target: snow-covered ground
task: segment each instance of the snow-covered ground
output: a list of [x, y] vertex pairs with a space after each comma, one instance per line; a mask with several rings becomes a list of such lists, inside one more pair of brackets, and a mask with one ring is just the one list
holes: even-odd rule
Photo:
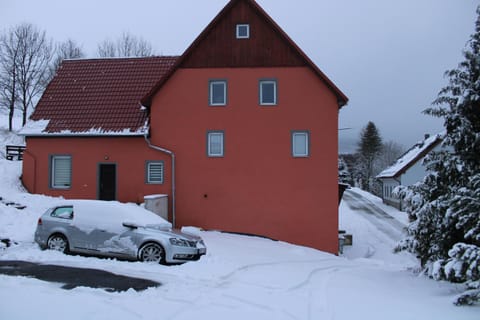
[[21, 127], [21, 117], [14, 117], [13, 124], [13, 132], [8, 132], [8, 116], [0, 110], [0, 158], [5, 158], [5, 145], [24, 145], [24, 138], [16, 134]]
[[402, 212], [391, 206], [384, 204], [381, 198], [374, 195], [358, 188], [352, 188], [352, 191], [362, 196], [367, 200], [369, 201], [377, 207], [385, 212], [389, 215], [405, 225], [408, 224], [408, 215], [403, 212]]
[[[6, 161], [0, 153], [0, 197], [28, 206], [23, 211], [0, 203], [0, 238], [11, 238], [19, 243], [9, 248], [0, 247], [0, 260], [21, 260], [70, 266], [101, 269], [119, 274], [151, 279], [163, 283], [160, 287], [138, 292], [131, 290], [121, 293], [110, 293], [103, 290], [81, 287], [66, 291], [58, 284], [29, 278], [0, 275], [0, 319], [159, 319], [383, 319], [395, 320], [416, 319], [480, 319], [480, 307], [455, 307], [451, 302], [454, 296], [461, 292], [461, 286], [431, 280], [413, 271], [419, 267], [416, 259], [408, 253], [393, 254], [394, 239], [388, 234], [388, 227], [378, 229], [384, 222], [380, 221], [373, 223], [354, 204], [343, 202], [340, 207], [340, 227], [353, 235], [353, 247], [346, 247], [343, 256], [336, 256], [308, 248], [261, 238], [202, 231], [191, 227], [187, 231], [197, 233], [204, 239], [209, 251], [200, 261], [177, 266], [167, 266], [67, 255], [49, 251], [41, 251], [33, 241], [33, 234], [38, 216], [58, 199], [25, 193], [19, 181], [22, 163]], [[401, 222], [403, 213], [394, 212]]]

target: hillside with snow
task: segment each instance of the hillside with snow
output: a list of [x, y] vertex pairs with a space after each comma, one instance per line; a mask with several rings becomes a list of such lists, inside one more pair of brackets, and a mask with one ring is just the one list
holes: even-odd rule
[[[393, 248], [405, 222], [404, 214], [382, 205], [379, 199], [354, 188], [340, 206], [340, 227], [353, 235], [353, 246], [345, 247], [344, 254], [337, 256], [284, 242], [187, 228], [203, 237], [209, 252], [198, 261], [178, 266], [170, 266], [68, 255], [39, 249], [32, 239], [38, 217], [58, 199], [26, 193], [20, 182], [21, 162], [4, 160], [5, 144], [19, 144], [23, 141], [13, 134], [6, 134], [4, 119], [0, 118], [0, 198], [0, 238], [8, 238], [16, 243], [10, 247], [0, 246], [0, 260], [17, 260], [104, 270], [119, 274], [149, 279], [162, 283], [160, 287], [138, 292], [131, 289], [125, 292], [113, 293], [98, 289], [81, 287], [66, 291], [57, 283], [46, 282], [31, 278], [0, 275], [0, 319], [140, 319], [347, 319], [390, 320], [421, 319], [480, 319], [480, 306], [457, 307], [452, 304], [453, 297], [463, 291], [461, 285], [434, 281], [419, 273], [417, 259], [407, 253], [393, 254]], [[365, 203], [369, 206], [381, 208], [390, 218], [384, 220], [363, 208]], [[26, 206], [22, 211], [5, 203], [13, 202]]]
[[13, 131], [11, 132], [8, 131], [8, 116], [0, 111], [0, 159], [5, 159], [5, 145], [24, 145], [24, 138], [16, 134], [21, 127], [21, 120], [19, 117], [15, 117], [13, 123]]

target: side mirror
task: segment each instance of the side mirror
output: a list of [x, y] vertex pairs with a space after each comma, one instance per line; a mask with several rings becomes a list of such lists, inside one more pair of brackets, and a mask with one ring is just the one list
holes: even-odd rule
[[136, 224], [132, 222], [124, 222], [121, 224], [125, 227], [133, 229], [137, 229], [139, 226]]

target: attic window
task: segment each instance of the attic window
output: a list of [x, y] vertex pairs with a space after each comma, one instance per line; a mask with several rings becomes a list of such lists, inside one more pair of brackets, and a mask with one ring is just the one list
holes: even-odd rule
[[249, 39], [250, 37], [250, 31], [249, 24], [237, 24], [236, 27], [236, 38], [239, 39]]

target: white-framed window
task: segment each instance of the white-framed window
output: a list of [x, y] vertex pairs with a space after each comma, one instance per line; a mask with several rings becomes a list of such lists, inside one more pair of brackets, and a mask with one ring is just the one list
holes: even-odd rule
[[263, 106], [270, 106], [277, 105], [277, 81], [275, 80], [260, 80], [259, 83], [259, 104]]
[[308, 157], [309, 155], [309, 132], [307, 131], [293, 131], [292, 134], [292, 153], [293, 157]]
[[71, 186], [72, 164], [72, 160], [71, 156], [61, 155], [56, 155], [52, 156], [51, 155], [50, 172], [51, 172], [50, 183], [51, 188], [56, 189], [69, 189]]
[[236, 38], [239, 39], [249, 39], [250, 37], [250, 28], [249, 24], [237, 24], [236, 27]]
[[225, 80], [210, 80], [209, 83], [209, 105], [212, 106], [225, 106], [227, 103], [227, 81]]
[[163, 184], [164, 180], [164, 162], [162, 161], [147, 161], [146, 164], [146, 183], [149, 184]]
[[223, 157], [224, 155], [224, 132], [222, 131], [211, 131], [207, 132], [207, 153], [208, 157]]

